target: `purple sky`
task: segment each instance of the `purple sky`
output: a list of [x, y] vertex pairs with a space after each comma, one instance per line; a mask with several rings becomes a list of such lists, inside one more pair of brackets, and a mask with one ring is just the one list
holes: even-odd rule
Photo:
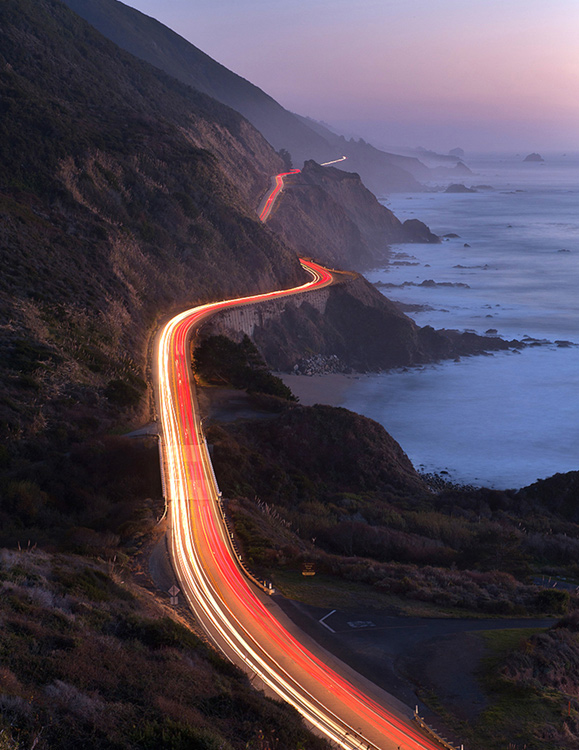
[[456, 146], [471, 150], [579, 150], [579, 0], [286, 0], [130, 0], [126, 3], [169, 26], [212, 57], [265, 90], [288, 109], [330, 123], [344, 133], [358, 135], [384, 146], [423, 146], [444, 152]]

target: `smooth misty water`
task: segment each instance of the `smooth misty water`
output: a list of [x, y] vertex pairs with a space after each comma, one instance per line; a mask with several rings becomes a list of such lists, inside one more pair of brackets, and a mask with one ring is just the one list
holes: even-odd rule
[[[490, 185], [496, 189], [469, 194], [432, 193], [394, 196], [386, 203], [400, 219], [418, 218], [426, 222], [436, 234], [460, 234], [437, 245], [396, 245], [394, 264], [367, 274], [369, 280], [395, 285], [381, 290], [390, 298], [428, 308], [411, 314], [419, 325], [485, 332], [495, 328], [501, 337], [579, 342], [579, 156], [546, 157], [546, 164], [521, 164], [521, 156], [505, 160], [485, 158], [466, 160], [476, 174], [461, 181], [468, 185]], [[400, 443], [415, 465], [425, 471], [448, 470], [453, 480], [503, 488], [522, 486], [555, 473], [579, 469], [579, 347], [560, 348], [553, 344], [525, 349], [521, 354], [504, 353], [359, 379], [345, 395], [344, 406], [378, 420]], [[408, 282], [418, 284], [425, 280], [466, 286], [396, 286]]]

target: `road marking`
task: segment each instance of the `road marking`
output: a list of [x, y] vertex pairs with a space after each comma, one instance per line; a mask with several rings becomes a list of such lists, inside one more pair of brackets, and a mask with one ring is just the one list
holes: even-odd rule
[[333, 633], [337, 632], [333, 629], [326, 623], [324, 621], [338, 610], [334, 609], [318, 621], [321, 624]]

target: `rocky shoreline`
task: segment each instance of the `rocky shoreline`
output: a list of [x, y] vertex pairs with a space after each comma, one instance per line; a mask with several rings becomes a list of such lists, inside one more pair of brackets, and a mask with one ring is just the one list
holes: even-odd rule
[[334, 374], [338, 373], [343, 374], [349, 374], [353, 370], [347, 365], [336, 355], [327, 355], [317, 354], [310, 357], [300, 359], [293, 367], [291, 374], [296, 375], [304, 375], [308, 376], [317, 375]]

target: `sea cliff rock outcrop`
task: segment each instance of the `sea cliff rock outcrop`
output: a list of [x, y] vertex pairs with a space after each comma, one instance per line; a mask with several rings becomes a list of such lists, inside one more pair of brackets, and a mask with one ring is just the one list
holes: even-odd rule
[[476, 193], [476, 190], [468, 187], [463, 184], [459, 183], [453, 183], [446, 188], [445, 193]]
[[517, 341], [507, 342], [495, 336], [480, 336], [473, 333], [448, 330], [436, 331], [428, 326], [420, 327], [362, 276], [344, 277], [343, 282], [318, 291], [253, 305], [238, 315], [223, 311], [202, 328], [202, 336], [224, 334], [238, 341], [246, 334], [254, 341], [268, 365], [274, 369], [289, 372], [302, 362], [305, 355], [337, 358], [343, 368], [364, 372], [425, 363], [453, 357], [507, 349], [521, 345]]
[[268, 222], [271, 229], [277, 233], [300, 254], [307, 257], [313, 255], [324, 263], [349, 269], [362, 270], [376, 265], [389, 255], [389, 242], [438, 242], [439, 238], [431, 232], [426, 225], [417, 220], [410, 220], [403, 223], [366, 188], [357, 174], [343, 171], [332, 167], [323, 167], [313, 161], [307, 161], [301, 173], [286, 180], [286, 187]]

